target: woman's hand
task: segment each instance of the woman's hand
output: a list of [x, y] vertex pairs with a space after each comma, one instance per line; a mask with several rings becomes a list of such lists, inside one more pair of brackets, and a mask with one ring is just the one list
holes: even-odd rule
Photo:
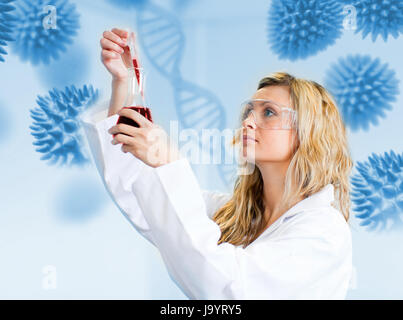
[[112, 76], [116, 80], [126, 80], [128, 76], [127, 68], [133, 65], [132, 64], [129, 48], [127, 45], [128, 32], [121, 29], [115, 28], [110, 31], [104, 31], [103, 36], [100, 41], [101, 47], [102, 48], [101, 55], [101, 59], [103, 63]]
[[112, 144], [122, 143], [122, 151], [125, 153], [130, 152], [137, 158], [141, 160], [146, 164], [154, 168], [174, 161], [180, 158], [180, 154], [177, 148], [170, 145], [168, 136], [162, 128], [149, 120], [136, 111], [127, 108], [123, 108], [117, 113], [121, 116], [127, 117], [138, 123], [140, 127], [138, 128], [126, 124], [120, 123], [112, 127], [107, 131], [111, 134], [116, 134], [112, 142]]

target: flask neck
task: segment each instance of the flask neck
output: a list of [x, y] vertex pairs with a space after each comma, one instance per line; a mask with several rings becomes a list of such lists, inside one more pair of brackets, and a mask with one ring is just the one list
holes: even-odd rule
[[145, 79], [144, 72], [142, 68], [130, 67], [128, 70], [128, 85], [126, 99], [124, 106], [145, 106], [144, 95], [144, 85]]

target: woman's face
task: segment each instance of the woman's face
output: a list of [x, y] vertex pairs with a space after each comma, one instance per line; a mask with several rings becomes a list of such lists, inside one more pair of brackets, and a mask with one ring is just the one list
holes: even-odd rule
[[[257, 141], [242, 139], [243, 150], [243, 156], [247, 162], [255, 163], [257, 165], [267, 162], [286, 162], [291, 159], [293, 152], [294, 145], [296, 142], [296, 132], [295, 128], [289, 129], [265, 129], [256, 125], [254, 116], [251, 112], [248, 117], [242, 122], [243, 135], [246, 135], [255, 139]], [[256, 91], [250, 99], [265, 99], [270, 100], [280, 105], [292, 108], [294, 107], [289, 105], [290, 97], [288, 86], [267, 86]]]

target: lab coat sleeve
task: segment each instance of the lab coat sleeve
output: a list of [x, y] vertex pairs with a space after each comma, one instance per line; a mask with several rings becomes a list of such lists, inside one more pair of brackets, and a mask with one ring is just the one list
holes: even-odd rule
[[121, 149], [121, 144], [112, 145], [113, 136], [108, 131], [109, 128], [116, 124], [119, 115], [116, 114], [108, 117], [108, 105], [109, 101], [105, 101], [96, 105], [89, 109], [80, 116], [80, 120], [90, 148], [95, 164], [105, 186], [112, 199], [122, 213], [129, 221], [136, 230], [152, 244], [154, 245], [152, 233], [142, 213], [137, 201], [131, 190], [131, 185], [135, 181], [138, 174], [143, 171], [151, 171], [153, 168], [147, 165], [130, 153], [124, 153]]
[[[112, 145], [110, 141], [114, 138], [106, 131], [111, 127], [116, 124], [118, 118], [118, 114], [108, 117], [108, 100], [95, 105], [80, 116], [81, 124], [83, 128], [95, 163], [102, 180], [112, 199], [122, 213], [129, 221], [136, 230], [152, 244], [154, 245], [152, 233], [137, 201], [131, 190], [131, 185], [135, 179], [140, 170], [152, 170], [152, 168], [129, 153], [123, 153], [121, 149], [121, 145]], [[204, 199], [208, 209], [207, 213], [211, 216], [223, 202], [228, 194], [213, 191], [203, 190]]]
[[324, 236], [332, 234], [331, 227], [320, 231], [320, 225], [299, 223], [295, 225], [294, 231], [275, 241], [265, 240], [253, 245], [249, 249], [227, 243], [217, 244], [221, 233], [218, 225], [206, 215], [206, 203], [187, 158], [182, 158], [159, 167], [149, 174], [140, 173], [138, 178], [133, 184], [132, 189], [137, 198], [147, 221], [153, 231], [155, 244], [159, 250], [171, 277], [190, 299], [237, 299], [262, 298], [266, 299], [291, 298], [307, 295], [305, 291], [327, 279], [333, 268], [344, 261], [348, 252], [345, 243], [336, 236], [333, 241], [329, 235], [325, 241]]

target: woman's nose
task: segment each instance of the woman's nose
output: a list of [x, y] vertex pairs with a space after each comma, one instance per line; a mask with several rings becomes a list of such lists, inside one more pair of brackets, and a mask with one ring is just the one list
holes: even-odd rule
[[250, 113], [247, 118], [246, 118], [242, 121], [242, 125], [243, 127], [247, 127], [251, 128], [256, 129], [256, 125], [254, 117], [252, 113]]

